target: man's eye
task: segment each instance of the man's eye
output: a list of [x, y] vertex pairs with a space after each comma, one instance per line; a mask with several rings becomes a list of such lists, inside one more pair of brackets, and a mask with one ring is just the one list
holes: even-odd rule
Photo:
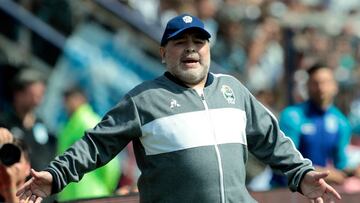
[[180, 45], [185, 43], [185, 41], [181, 40], [176, 41], [175, 42], [174, 41], [175, 45]]
[[193, 41], [197, 44], [204, 44], [205, 42], [206, 41], [201, 39], [197, 39]]

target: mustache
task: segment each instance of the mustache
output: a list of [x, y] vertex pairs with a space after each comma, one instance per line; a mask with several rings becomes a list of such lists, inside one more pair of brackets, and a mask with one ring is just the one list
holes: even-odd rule
[[200, 61], [200, 57], [198, 53], [185, 53], [181, 55], [180, 59], [181, 61], [188, 60], [193, 60]]

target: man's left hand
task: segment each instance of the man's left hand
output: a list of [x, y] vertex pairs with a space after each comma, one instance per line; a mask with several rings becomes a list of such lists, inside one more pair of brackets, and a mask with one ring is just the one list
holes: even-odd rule
[[303, 195], [310, 199], [312, 203], [323, 203], [325, 202], [334, 203], [336, 199], [340, 200], [341, 196], [338, 194], [336, 190], [324, 181], [324, 177], [325, 178], [329, 175], [329, 171], [325, 172], [309, 171], [311, 172], [306, 173], [300, 185]]

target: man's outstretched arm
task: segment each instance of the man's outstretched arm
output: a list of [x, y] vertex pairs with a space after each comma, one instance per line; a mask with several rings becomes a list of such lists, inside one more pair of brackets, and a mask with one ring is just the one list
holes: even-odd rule
[[20, 203], [26, 203], [24, 202], [33, 203], [40, 203], [46, 197], [50, 196], [51, 194], [52, 185], [53, 179], [52, 175], [48, 172], [46, 171], [42, 171], [38, 172], [32, 169], [31, 170], [31, 174], [32, 178], [25, 183], [21, 188], [19, 188], [16, 194], [19, 198], [20, 199]]
[[300, 186], [302, 194], [311, 200], [311, 202], [318, 203], [323, 203], [325, 202], [334, 203], [336, 199], [340, 200], [341, 196], [338, 194], [336, 190], [324, 181], [324, 177], [325, 178], [329, 175], [329, 171], [325, 172], [310, 171], [305, 174], [305, 175], [300, 184]]

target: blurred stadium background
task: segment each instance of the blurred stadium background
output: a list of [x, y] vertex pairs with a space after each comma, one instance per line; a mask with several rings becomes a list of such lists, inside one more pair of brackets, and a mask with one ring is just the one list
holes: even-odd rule
[[232, 74], [246, 84], [255, 95], [263, 95], [264, 102], [276, 113], [285, 106], [305, 99], [304, 85], [306, 80], [305, 69], [316, 61], [323, 61], [336, 70], [336, 77], [340, 85], [340, 92], [336, 102], [343, 112], [350, 118], [355, 136], [360, 134], [360, 16], [360, 0], [177, 0], [0, 0], [0, 112], [9, 105], [9, 85], [13, 75], [24, 66], [33, 66], [48, 75], [48, 86], [45, 98], [38, 112], [55, 134], [60, 129], [66, 117], [61, 93], [68, 87], [78, 85], [84, 88], [95, 111], [102, 115], [120, 100], [124, 93], [143, 81], [161, 75], [165, 69], [160, 61], [158, 52], [160, 38], [166, 21], [177, 14], [184, 12], [199, 16], [213, 35], [211, 42], [213, 56], [211, 68], [212, 72], [222, 72]]

